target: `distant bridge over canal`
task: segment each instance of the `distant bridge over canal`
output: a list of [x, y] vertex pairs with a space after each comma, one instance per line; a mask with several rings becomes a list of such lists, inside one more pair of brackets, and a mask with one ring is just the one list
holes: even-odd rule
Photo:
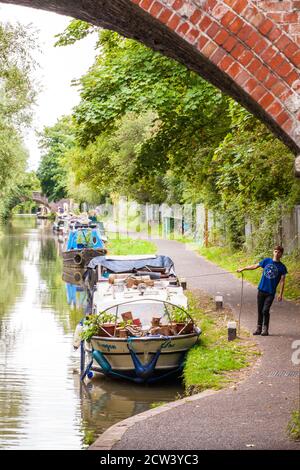
[[33, 191], [32, 194], [31, 199], [38, 204], [41, 205], [45, 206], [49, 211], [56, 213], [60, 207], [64, 209], [70, 209], [71, 202], [70, 199], [62, 199], [58, 201], [54, 202], [53, 201], [49, 201], [47, 197], [40, 192], [36, 191]]

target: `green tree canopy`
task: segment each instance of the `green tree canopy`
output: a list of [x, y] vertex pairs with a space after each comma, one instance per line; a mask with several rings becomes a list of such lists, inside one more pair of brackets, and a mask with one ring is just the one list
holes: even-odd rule
[[36, 91], [32, 76], [35, 63], [31, 56], [32, 50], [35, 46], [35, 36], [30, 28], [19, 25], [15, 27], [0, 23], [0, 142], [0, 162], [1, 166], [0, 181], [0, 216], [7, 216], [20, 192], [24, 179], [27, 157], [27, 152], [24, 147], [21, 131], [30, 123], [31, 113], [31, 106], [34, 102]]

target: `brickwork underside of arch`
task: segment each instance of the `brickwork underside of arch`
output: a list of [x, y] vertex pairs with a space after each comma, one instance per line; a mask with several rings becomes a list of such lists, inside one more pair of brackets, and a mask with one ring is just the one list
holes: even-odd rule
[[284, 0], [280, 2], [269, 0], [111, 0], [1, 0], [5, 3], [13, 3], [47, 10], [75, 17], [109, 29], [117, 31], [127, 37], [134, 38], [159, 51], [183, 63], [242, 104], [269, 126], [296, 154], [300, 153], [300, 52], [299, 48], [300, 36], [300, 1]]

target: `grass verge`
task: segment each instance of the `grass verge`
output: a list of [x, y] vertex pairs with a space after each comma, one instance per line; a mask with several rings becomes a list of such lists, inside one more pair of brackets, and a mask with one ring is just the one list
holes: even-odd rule
[[[252, 255], [242, 251], [234, 252], [226, 247], [211, 247], [207, 248], [201, 247], [203, 248], [198, 248], [198, 252], [207, 259], [225, 269], [232, 272], [238, 277], [241, 277], [241, 274], [236, 273], [237, 268], [257, 263], [261, 260]], [[291, 255], [285, 255], [282, 260], [287, 267], [288, 273], [285, 286], [284, 295], [286, 299], [292, 300], [300, 302], [300, 271], [299, 267], [300, 263], [299, 256]], [[259, 269], [252, 271], [243, 271], [244, 279], [255, 285], [258, 284], [263, 270]], [[273, 255], [267, 253], [265, 257]]]
[[288, 424], [287, 430], [289, 435], [291, 439], [296, 440], [300, 440], [300, 412], [298, 411], [293, 411], [292, 414], [291, 418]]
[[240, 380], [241, 375], [240, 371], [252, 365], [257, 357], [260, 353], [255, 342], [249, 338], [249, 333], [245, 330], [241, 329], [241, 337], [229, 342], [227, 338], [227, 321], [233, 319], [231, 310], [226, 308], [221, 311], [216, 311], [214, 303], [207, 295], [200, 291], [193, 291], [193, 293], [188, 293], [190, 308], [193, 317], [202, 330], [199, 343], [189, 351], [186, 359], [183, 376], [186, 395], [198, 393], [207, 389], [220, 389], [234, 382]]
[[155, 244], [146, 240], [135, 239], [131, 238], [124, 238], [120, 239], [113, 239], [109, 240], [107, 248], [108, 248], [108, 255], [128, 255], [149, 254], [154, 254], [157, 252], [157, 248]]

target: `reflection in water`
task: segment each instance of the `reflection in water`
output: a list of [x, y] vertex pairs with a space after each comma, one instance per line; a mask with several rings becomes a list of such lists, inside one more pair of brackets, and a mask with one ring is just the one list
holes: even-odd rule
[[72, 347], [72, 339], [75, 326], [84, 314], [86, 294], [81, 287], [81, 281], [77, 275], [75, 285], [70, 283], [73, 273], [67, 273], [68, 286], [62, 281], [62, 263], [59, 254], [59, 245], [52, 234], [51, 225], [45, 221], [41, 221], [37, 227], [34, 218], [18, 218], [1, 230], [0, 237], [0, 439], [0, 448], [7, 449], [19, 448], [26, 449], [79, 449], [85, 447], [92, 435], [96, 436], [113, 424], [131, 415], [148, 409], [153, 402], [172, 400], [181, 389], [179, 385], [147, 387], [114, 381], [104, 378], [98, 378], [88, 385], [81, 385], [78, 372], [79, 366], [79, 352], [74, 353]]

